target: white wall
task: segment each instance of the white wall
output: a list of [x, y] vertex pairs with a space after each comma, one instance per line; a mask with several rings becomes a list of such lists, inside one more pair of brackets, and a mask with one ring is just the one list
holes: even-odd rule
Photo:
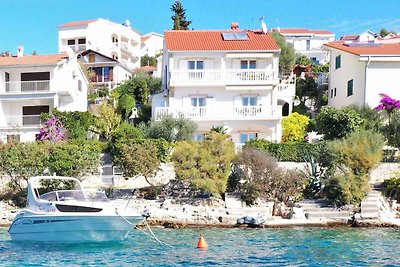
[[153, 34], [149, 34], [150, 36], [150, 38], [149, 38], [142, 43], [141, 54], [142, 56], [147, 54], [148, 55], [153, 57], [163, 51], [163, 46], [164, 38], [161, 36]]

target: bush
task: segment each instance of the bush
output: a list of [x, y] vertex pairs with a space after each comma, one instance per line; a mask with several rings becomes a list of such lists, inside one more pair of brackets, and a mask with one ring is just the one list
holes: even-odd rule
[[240, 190], [243, 199], [248, 205], [253, 204], [256, 199], [260, 197], [271, 200], [285, 202], [292, 198], [295, 198], [301, 194], [303, 186], [304, 186], [305, 178], [300, 172], [294, 171], [285, 171], [278, 167], [277, 160], [266, 152], [260, 151], [246, 146], [238, 156], [234, 163], [235, 165], [236, 174], [241, 180], [245, 181]]
[[362, 126], [363, 122], [363, 118], [353, 109], [346, 107], [341, 109], [337, 109], [332, 107], [324, 107], [321, 111], [316, 118], [316, 123], [317, 129], [319, 133], [324, 134], [324, 140], [330, 140], [339, 139], [354, 131], [358, 129]]
[[122, 94], [118, 100], [118, 102], [116, 110], [122, 117], [126, 121], [131, 114], [132, 110], [136, 105], [135, 98], [131, 95], [126, 94]]
[[136, 142], [139, 139], [143, 139], [145, 138], [144, 133], [141, 129], [137, 128], [133, 125], [126, 122], [122, 122], [116, 129], [109, 143], [110, 151], [113, 156], [117, 155], [124, 144], [125, 145], [129, 145]]
[[294, 143], [282, 144], [272, 143], [266, 140], [262, 139], [258, 139], [256, 140], [252, 140], [246, 143], [246, 147], [251, 147], [267, 152], [273, 156], [279, 161], [303, 162], [307, 159], [312, 156], [317, 159], [322, 158], [327, 149], [326, 142], [310, 143]]
[[148, 137], [155, 139], [163, 139], [171, 142], [174, 141], [188, 141], [193, 139], [193, 136], [197, 128], [197, 124], [190, 120], [183, 117], [175, 118], [171, 116], [165, 116], [159, 121], [152, 121], [148, 129]]
[[382, 184], [382, 190], [385, 196], [394, 199], [398, 201], [396, 202], [400, 202], [400, 173], [396, 173], [395, 175], [396, 176], [384, 181]]
[[306, 130], [308, 126], [310, 119], [306, 116], [301, 115], [296, 112], [290, 115], [282, 120], [283, 134], [282, 138], [282, 142], [287, 143], [300, 142], [304, 141], [304, 139], [306, 135]]
[[181, 142], [176, 145], [172, 157], [176, 173], [178, 179], [190, 182], [193, 187], [211, 193], [220, 195], [225, 192], [227, 186], [227, 182], [230, 172], [231, 162], [235, 155], [234, 144], [229, 139], [227, 135], [214, 132], [211, 132], [207, 134], [204, 142]]

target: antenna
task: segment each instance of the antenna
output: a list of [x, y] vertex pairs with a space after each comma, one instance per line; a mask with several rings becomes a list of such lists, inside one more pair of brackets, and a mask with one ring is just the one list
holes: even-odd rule
[[129, 20], [127, 18], [125, 21], [125, 26], [130, 27], [130, 25], [131, 25]]
[[261, 24], [262, 31], [265, 35], [268, 31], [268, 29], [266, 23], [264, 21], [264, 16], [263, 16], [260, 18], [259, 19], [261, 22]]

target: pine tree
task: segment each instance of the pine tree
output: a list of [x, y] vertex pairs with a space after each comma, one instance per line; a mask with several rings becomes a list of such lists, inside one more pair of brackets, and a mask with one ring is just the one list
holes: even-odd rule
[[171, 18], [173, 21], [173, 30], [189, 30], [189, 25], [190, 25], [192, 21], [190, 21], [186, 20], [186, 11], [184, 8], [182, 3], [178, 0], [176, 0], [174, 4], [172, 5], [171, 10], [172, 12], [173, 10], [174, 14]]

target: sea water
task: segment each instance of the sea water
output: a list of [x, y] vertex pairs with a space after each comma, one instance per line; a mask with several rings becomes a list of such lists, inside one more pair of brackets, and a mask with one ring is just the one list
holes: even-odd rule
[[[213, 228], [181, 229], [171, 229], [153, 228], [153, 232], [161, 240], [171, 245], [172, 247], [161, 245], [137, 230], [133, 231], [129, 236], [126, 241], [114, 243], [94, 243], [66, 244], [18, 242], [11, 241], [5, 228], [0, 228], [0, 266], [400, 266], [400, 229], [384, 228], [301, 228], [271, 229], [217, 229]], [[196, 248], [199, 234], [203, 234], [210, 248], [202, 250]]]

